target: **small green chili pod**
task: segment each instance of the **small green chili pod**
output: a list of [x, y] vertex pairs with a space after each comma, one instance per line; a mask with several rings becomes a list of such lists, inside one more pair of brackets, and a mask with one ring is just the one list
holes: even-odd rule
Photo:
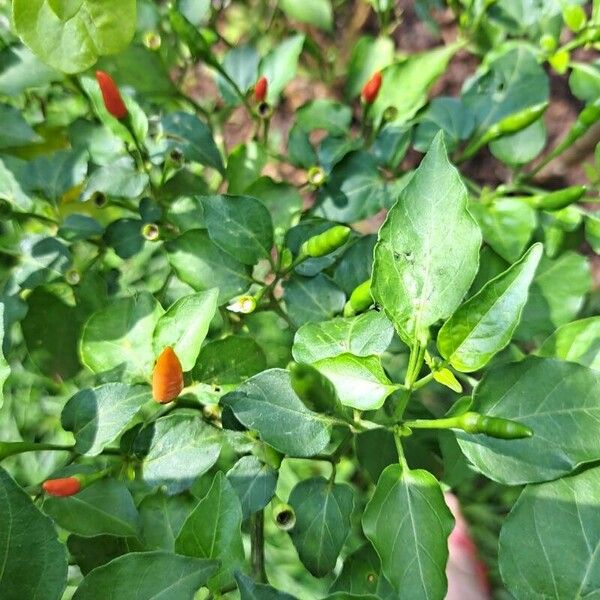
[[301, 255], [315, 258], [327, 255], [339, 248], [347, 241], [351, 231], [350, 227], [338, 225], [310, 238], [301, 245], [300, 252]]
[[343, 313], [345, 317], [349, 317], [366, 310], [374, 303], [370, 292], [371, 284], [371, 279], [368, 279], [355, 288], [352, 292], [349, 299], [344, 308], [344, 312]]
[[457, 427], [469, 433], [482, 434], [501, 439], [521, 439], [533, 436], [533, 430], [527, 426], [518, 422], [512, 420], [496, 417], [487, 416], [472, 412], [467, 412], [458, 418]]
[[340, 407], [339, 403], [333, 383], [316, 369], [310, 365], [303, 363], [295, 363], [290, 366], [291, 380], [291, 385], [295, 392], [307, 408], [316, 412], [325, 413], [333, 413]]
[[577, 186], [572, 186], [541, 196], [534, 197], [534, 206], [541, 209], [551, 211], [560, 210], [576, 202], [582, 198], [586, 191], [586, 187], [579, 185]]

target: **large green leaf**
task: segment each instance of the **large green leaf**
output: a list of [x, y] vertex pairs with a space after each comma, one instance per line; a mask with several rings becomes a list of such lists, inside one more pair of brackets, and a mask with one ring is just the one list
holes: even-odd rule
[[29, 497], [4, 470], [0, 468], [0, 554], [3, 558], [0, 568], [0, 596], [4, 600], [60, 600], [66, 585], [67, 575], [67, 555], [65, 546], [59, 541], [54, 525], [51, 520], [40, 512]]
[[193, 367], [199, 354], [202, 343], [206, 337], [212, 319], [217, 309], [218, 289], [212, 289], [207, 291], [184, 296], [176, 302], [161, 316], [156, 325], [153, 336], [153, 343], [154, 353], [158, 356], [166, 346], [172, 346], [182, 365], [183, 371], [190, 371]]
[[115, 440], [144, 404], [151, 399], [149, 388], [142, 386], [133, 387], [122, 383], [109, 383], [98, 387], [81, 390], [71, 397], [63, 409], [61, 417], [61, 425], [68, 431], [72, 431], [75, 437], [75, 452], [92, 456], [100, 454], [106, 445]]
[[222, 473], [218, 471], [206, 496], [200, 500], [183, 525], [175, 543], [176, 552], [189, 556], [208, 559], [217, 559], [221, 563], [218, 572], [210, 579], [209, 586], [219, 588], [233, 580], [233, 571], [241, 566], [244, 559], [244, 552], [241, 533], [242, 511], [239, 499], [228, 480]]
[[284, 592], [282, 592], [266, 584], [255, 583], [252, 579], [238, 570], [235, 574], [235, 579], [237, 583], [241, 600], [297, 600], [296, 597]]
[[331, 30], [333, 23], [333, 12], [331, 4], [331, 0], [306, 0], [302, 2], [298, 2], [295, 0], [281, 0], [278, 7], [290, 18], [300, 22], [307, 23], [326, 30]]
[[140, 432], [135, 444], [136, 452], [145, 455], [142, 462], [142, 478], [151, 486], [163, 486], [167, 494], [175, 494], [191, 487], [196, 478], [208, 471], [216, 462], [220, 453], [222, 436], [217, 429], [206, 424], [196, 413], [190, 414], [180, 411], [176, 414], [172, 414], [158, 419]]
[[445, 571], [448, 554], [447, 539], [453, 528], [454, 520], [445, 502], [438, 482], [429, 472], [422, 470], [407, 470], [398, 465], [391, 465], [382, 472], [373, 497], [369, 502], [362, 519], [363, 530], [375, 548], [381, 560], [382, 572], [396, 590], [400, 596], [416, 600], [440, 600], [445, 597], [447, 584]]
[[345, 295], [329, 277], [321, 273], [314, 277], [293, 276], [284, 285], [286, 306], [291, 320], [298, 326], [310, 322], [316, 322], [330, 319], [337, 313], [342, 311], [345, 301]]
[[26, 47], [22, 45], [16, 44], [4, 48], [0, 54], [0, 94], [8, 96], [17, 96], [27, 89], [42, 87], [50, 82], [62, 79], [62, 74], [50, 68], [37, 57]]
[[296, 522], [290, 534], [293, 543], [304, 566], [316, 577], [323, 577], [333, 570], [343, 545], [350, 530], [350, 520], [354, 503], [352, 488], [346, 484], [336, 484], [320, 477], [303, 480], [293, 488], [288, 501], [296, 513]]
[[484, 367], [494, 355], [508, 345], [517, 326], [524, 306], [527, 300], [529, 287], [532, 281], [543, 250], [541, 244], [535, 244], [523, 258], [503, 273], [486, 284], [479, 292], [464, 303], [443, 326], [438, 334], [437, 345], [441, 354], [456, 369], [463, 372], [475, 371]]
[[388, 348], [393, 336], [393, 326], [383, 313], [372, 311], [353, 318], [337, 318], [327, 321], [305, 324], [297, 331], [294, 339], [293, 352], [294, 359], [298, 362], [312, 363], [322, 359], [347, 353], [359, 356], [380, 355]]
[[131, 162], [121, 159], [94, 171], [88, 179], [84, 190], [82, 193], [82, 200], [88, 200], [97, 192], [103, 193], [110, 197], [125, 198], [138, 198], [142, 193], [148, 184], [149, 179], [147, 174], [138, 172]]
[[519, 440], [503, 440], [456, 431], [461, 449], [477, 469], [493, 480], [510, 485], [550, 480], [568, 474], [579, 465], [600, 459], [600, 443], [597, 433], [597, 424], [600, 417], [600, 373], [578, 364], [545, 358], [529, 357], [521, 362], [505, 365], [489, 372], [475, 389], [473, 409], [483, 414], [516, 420], [530, 427], [534, 433], [533, 437]]
[[558, 358], [568, 361], [575, 362], [594, 369], [600, 369], [600, 317], [591, 317], [566, 324], [558, 328], [550, 337], [545, 340], [538, 353], [542, 357]]
[[5, 313], [6, 311], [4, 302], [0, 302], [0, 408], [2, 407], [3, 401], [3, 391], [4, 385], [10, 374], [10, 367], [4, 352], [3, 348], [9, 345], [5, 343], [5, 339], [8, 340], [9, 338], [8, 332], [5, 331]]
[[333, 383], [340, 401], [343, 405], [352, 407], [361, 410], [375, 410], [381, 407], [388, 396], [400, 387], [392, 383], [384, 372], [379, 356], [367, 356], [361, 357], [346, 352], [335, 356], [322, 359], [314, 363], [315, 367]]
[[83, 576], [87, 575], [91, 571], [108, 563], [118, 557], [131, 552], [138, 552], [145, 549], [137, 539], [133, 537], [121, 537], [109, 535], [103, 535], [87, 537], [71, 534], [67, 540], [67, 546], [74, 561], [80, 569]]
[[103, 479], [92, 484], [73, 496], [65, 497], [54, 497], [48, 496], [44, 499], [43, 510], [53, 518], [59, 526], [69, 531], [86, 537], [107, 534], [126, 537], [135, 536], [139, 533], [139, 516], [130, 492], [123, 482], [112, 479]]
[[136, 381], [146, 381], [150, 378], [155, 358], [152, 345], [153, 333], [155, 326], [164, 311], [154, 297], [147, 292], [142, 292], [136, 296], [117, 300], [92, 315], [85, 325], [81, 336], [80, 351], [82, 362], [95, 373], [100, 373], [114, 369], [118, 370], [126, 379]]
[[501, 530], [499, 556], [502, 577], [509, 590], [515, 598], [554, 598], [596, 598], [600, 587], [600, 564], [598, 560], [598, 549], [600, 545], [600, 521], [597, 517], [600, 494], [600, 469], [594, 468], [577, 475], [548, 483], [527, 486], [512, 509]]
[[441, 132], [436, 137], [423, 161], [391, 210], [379, 233], [379, 239], [376, 246], [371, 291], [374, 299], [382, 306], [403, 339], [410, 343], [415, 338], [423, 341], [427, 339], [429, 326], [441, 319], [449, 317], [461, 302], [477, 272], [481, 232], [467, 210], [467, 191], [457, 171], [448, 161]]
[[[88, 0], [76, 1], [73, 6], [67, 8], [65, 0], [52, 0], [56, 6], [61, 6], [65, 10], [55, 12], [47, 0], [13, 0], [13, 21], [17, 32], [30, 49], [52, 67], [70, 73], [82, 72], [92, 66], [101, 55], [118, 53], [128, 45], [134, 35], [136, 22], [136, 0]], [[66, 15], [70, 15], [68, 19], [62, 20]]]
[[231, 408], [239, 421], [248, 428], [256, 430], [264, 441], [281, 452], [288, 455], [302, 457], [315, 455], [322, 451], [328, 443], [330, 435], [329, 427], [323, 417], [307, 409], [294, 392], [291, 386], [289, 373], [282, 369], [270, 369], [250, 378], [233, 392], [223, 397], [220, 403]]
[[192, 600], [200, 587], [204, 586], [216, 570], [218, 565], [217, 561], [198, 559], [161, 551], [130, 553], [115, 559], [109, 563], [90, 572], [83, 580], [73, 596], [73, 600], [110, 600], [116, 598], [129, 598], [135, 589], [135, 600]]

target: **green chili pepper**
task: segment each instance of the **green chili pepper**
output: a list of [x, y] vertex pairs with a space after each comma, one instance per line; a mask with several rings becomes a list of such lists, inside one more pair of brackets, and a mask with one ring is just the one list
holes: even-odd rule
[[468, 433], [483, 434], [496, 438], [503, 439], [519, 439], [533, 436], [533, 430], [527, 426], [518, 422], [511, 420], [502, 418], [483, 415], [473, 412], [467, 412], [456, 419], [457, 423], [456, 428], [462, 429]]
[[300, 249], [300, 255], [314, 258], [324, 256], [334, 251], [343, 245], [347, 240], [352, 230], [348, 227], [339, 225], [331, 228], [322, 233], [312, 237], [303, 243]]
[[344, 312], [343, 313], [345, 317], [349, 317], [366, 310], [374, 303], [370, 292], [371, 284], [371, 279], [368, 279], [355, 288], [351, 294], [349, 299], [344, 308]]
[[173, 30], [187, 45], [193, 58], [197, 60], [200, 59], [209, 65], [221, 70], [220, 66], [213, 53], [209, 45], [194, 25], [173, 6], [169, 11], [169, 20]]
[[530, 203], [537, 208], [550, 211], [560, 210], [580, 200], [586, 191], [586, 187], [581, 185], [577, 186], [572, 186], [544, 195], [533, 196], [529, 200]]
[[337, 411], [341, 408], [333, 383], [316, 369], [310, 365], [303, 363], [295, 363], [290, 366], [292, 388], [308, 409], [316, 412], [325, 413], [333, 413]]

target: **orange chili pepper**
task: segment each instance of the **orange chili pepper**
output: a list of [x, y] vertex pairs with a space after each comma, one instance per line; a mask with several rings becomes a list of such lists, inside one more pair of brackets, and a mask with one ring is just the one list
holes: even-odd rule
[[78, 493], [81, 489], [81, 484], [78, 478], [74, 477], [67, 477], [65, 478], [51, 479], [44, 482], [42, 485], [43, 490], [49, 495], [61, 497], [70, 496]]
[[181, 364], [172, 347], [168, 346], [163, 351], [158, 358], [153, 371], [152, 386], [153, 398], [160, 403], [165, 404], [177, 398], [183, 388], [183, 373]]
[[129, 112], [125, 105], [119, 90], [111, 76], [105, 72], [101, 71], [96, 71], [96, 76], [103, 98], [104, 103], [107, 110], [111, 115], [120, 120], [125, 118]]
[[380, 71], [376, 71], [372, 76], [366, 83], [363, 88], [361, 95], [364, 102], [368, 104], [372, 104], [376, 99], [380, 89], [382, 81], [382, 75]]
[[267, 77], [263, 76], [258, 79], [255, 85], [254, 90], [254, 95], [257, 102], [264, 102], [266, 98], [268, 90], [268, 82]]

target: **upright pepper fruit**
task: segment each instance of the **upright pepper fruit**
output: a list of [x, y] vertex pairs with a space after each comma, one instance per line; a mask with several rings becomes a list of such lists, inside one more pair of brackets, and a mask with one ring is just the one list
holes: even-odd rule
[[372, 104], [376, 99], [378, 95], [382, 82], [382, 75], [380, 71], [376, 71], [366, 83], [363, 88], [361, 94], [362, 100], [367, 104]]
[[355, 288], [352, 292], [349, 299], [344, 308], [343, 313], [345, 317], [350, 317], [366, 310], [374, 303], [370, 292], [371, 286], [371, 279], [368, 279]]
[[101, 71], [96, 71], [96, 76], [103, 98], [104, 103], [107, 110], [111, 115], [120, 120], [124, 119], [128, 114], [128, 110], [123, 101], [122, 97], [118, 88], [111, 76], [105, 72]]
[[265, 101], [267, 96], [268, 90], [268, 82], [267, 77], [263, 76], [258, 79], [255, 85], [254, 90], [254, 95], [256, 102], [260, 103]]
[[42, 485], [43, 490], [48, 494], [53, 496], [64, 497], [76, 494], [81, 490], [81, 482], [76, 476], [69, 476], [71, 477], [52, 479], [45, 481]]
[[182, 367], [180, 362], [172, 347], [168, 346], [163, 351], [158, 358], [153, 371], [152, 386], [153, 397], [158, 403], [165, 404], [171, 402], [180, 394], [184, 384]]

